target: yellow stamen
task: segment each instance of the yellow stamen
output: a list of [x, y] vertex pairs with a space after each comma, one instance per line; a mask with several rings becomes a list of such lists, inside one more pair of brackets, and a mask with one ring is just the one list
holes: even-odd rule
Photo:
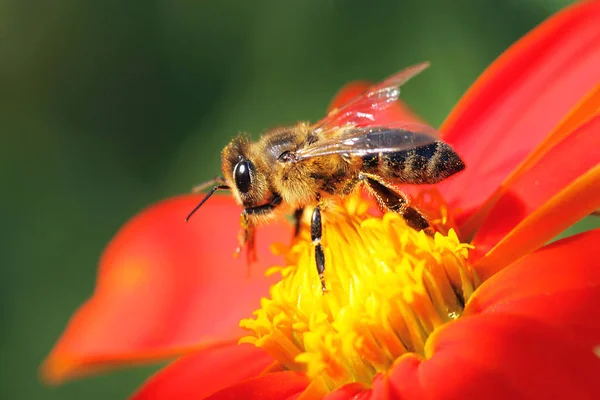
[[[453, 229], [447, 230], [447, 236], [437, 233], [432, 237], [408, 227], [401, 216], [392, 212], [376, 217], [368, 213], [369, 204], [357, 195], [329, 207], [324, 214], [323, 243], [325, 251], [327, 292], [323, 294], [314, 261], [314, 252], [308, 228], [304, 228], [291, 246], [275, 245], [275, 250], [284, 256], [286, 266], [272, 268], [269, 273], [281, 273], [282, 279], [271, 287], [269, 299], [262, 299], [261, 308], [254, 313], [255, 318], [242, 320], [240, 325], [252, 333], [241, 340], [263, 348], [288, 369], [306, 372], [309, 377], [323, 383], [331, 390], [349, 382], [359, 382], [369, 385], [376, 374], [387, 370], [398, 357], [410, 351], [425, 357], [425, 345], [430, 334], [437, 328], [461, 315], [465, 303], [479, 283], [477, 276], [467, 263], [469, 245], [461, 243]], [[447, 222], [446, 214], [440, 206], [440, 226]]]

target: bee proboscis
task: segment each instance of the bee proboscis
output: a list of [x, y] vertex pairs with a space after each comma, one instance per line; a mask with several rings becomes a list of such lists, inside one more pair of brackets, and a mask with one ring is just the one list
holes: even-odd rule
[[323, 201], [332, 196], [347, 196], [362, 186], [370, 192], [383, 210], [399, 213], [412, 228], [432, 234], [433, 230], [425, 216], [409, 204], [409, 199], [394, 187], [403, 184], [435, 184], [464, 169], [464, 162], [449, 145], [438, 139], [439, 135], [429, 126], [401, 121], [378, 123], [377, 115], [398, 101], [401, 85], [428, 67], [429, 63], [420, 63], [401, 71], [369, 89], [331, 112], [323, 119], [315, 124], [304, 122], [267, 131], [254, 143], [245, 135], [236, 136], [222, 151], [222, 176], [198, 186], [200, 190], [215, 185], [186, 219], [190, 218], [214, 192], [220, 189], [230, 189], [236, 201], [243, 209], [241, 215], [242, 231], [238, 253], [246, 243], [250, 260], [254, 254], [254, 228], [279, 216], [293, 213], [296, 223], [296, 235], [305, 207], [313, 207], [310, 230], [314, 249], [315, 264], [320, 278], [323, 291], [327, 288], [324, 277], [325, 259], [321, 238]]

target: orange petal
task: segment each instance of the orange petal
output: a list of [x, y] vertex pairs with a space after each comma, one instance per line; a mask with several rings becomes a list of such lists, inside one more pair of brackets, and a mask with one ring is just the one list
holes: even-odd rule
[[309, 382], [308, 378], [303, 374], [291, 371], [283, 371], [264, 375], [243, 381], [222, 390], [206, 398], [206, 400], [235, 400], [239, 399], [252, 400], [281, 400], [296, 396], [304, 390], [308, 386]]
[[[476, 252], [483, 255], [499, 242], [521, 222], [576, 180], [594, 167], [600, 164], [600, 114], [576, 129], [568, 136], [543, 155], [532, 165], [509, 182], [507, 187], [503, 187], [487, 216], [472, 241], [476, 248]], [[540, 226], [541, 234], [554, 236], [561, 232], [549, 231], [551, 224], [546, 228]], [[554, 214], [553, 219], [559, 222], [564, 218], [570, 218], [570, 215]], [[597, 205], [589, 209], [585, 216], [595, 210]], [[580, 196], [585, 197], [589, 195], [584, 192]], [[577, 221], [569, 220], [570, 224]]]
[[[600, 85], [597, 85], [584, 99], [577, 104], [561, 122], [543, 141], [509, 176], [496, 191], [475, 213], [461, 228], [461, 232], [465, 238], [471, 238], [477, 229], [480, 236], [490, 226], [484, 226], [484, 221], [489, 222], [490, 218], [486, 221], [485, 219], [496, 205], [500, 197], [506, 194], [511, 187], [531, 169], [540, 164], [543, 157], [547, 163], [548, 158], [552, 159], [553, 155], [548, 156], [549, 152], [562, 141], [566, 141], [568, 137], [578, 131], [581, 126], [600, 114]], [[570, 170], [567, 166], [580, 159], [574, 154], [587, 144], [571, 139], [567, 145], [571, 146], [564, 155], [558, 152], [558, 156], [571, 155], [571, 159], [560, 169], [561, 175]], [[538, 168], [539, 172], [543, 175], [544, 169]], [[556, 165], [561, 165], [559, 161], [552, 163]], [[540, 188], [536, 187], [536, 192], [540, 192]], [[592, 159], [600, 157], [592, 155]], [[565, 144], [560, 147], [564, 150]], [[549, 170], [548, 175], [553, 176]], [[527, 201], [527, 197], [521, 200]]]
[[537, 249], [574, 223], [588, 215], [600, 205], [600, 165], [597, 165], [578, 178], [525, 218], [496, 245], [480, 259], [474, 262], [474, 266], [481, 278], [485, 280], [509, 264]]
[[413, 354], [408, 354], [398, 359], [389, 374], [389, 382], [398, 398], [405, 399], [497, 399], [528, 398], [545, 399], [554, 398], [585, 399], [600, 398], [600, 359], [588, 348], [570, 340], [563, 332], [531, 319], [504, 313], [496, 313], [463, 318], [445, 325], [428, 339], [430, 357], [423, 361]]
[[600, 229], [560, 240], [533, 253], [504, 269], [482, 284], [470, 298], [463, 315], [468, 316], [480, 314], [508, 313], [537, 320], [547, 325], [570, 331], [573, 339], [591, 348], [600, 344], [600, 324], [598, 320], [598, 308], [600, 304], [600, 270], [598, 262], [600, 258]]
[[598, 83], [600, 66], [600, 0], [578, 3], [560, 12], [543, 23], [511, 47], [487, 69], [462, 99], [442, 126], [443, 138], [453, 146], [466, 162], [466, 170], [438, 186], [453, 209], [460, 210], [456, 220], [461, 224], [487, 199], [508, 176], [560, 121], [577, 102]]
[[[183, 220], [202, 196], [188, 195], [166, 200], [140, 213], [122, 228], [108, 246], [101, 259], [96, 289], [93, 296], [77, 311], [43, 366], [43, 374], [48, 381], [59, 382], [70, 377], [120, 363], [153, 359], [177, 354], [183, 351], [239, 337], [242, 332], [238, 326], [239, 320], [250, 315], [259, 305], [260, 296], [268, 294], [268, 288], [275, 278], [264, 278], [265, 267], [274, 264], [279, 260], [266, 249], [259, 246], [259, 259], [263, 264], [253, 266], [251, 279], [247, 277], [247, 267], [244, 259], [233, 260], [232, 254], [236, 246], [240, 210], [228, 196], [214, 196], [187, 225]], [[259, 245], [291, 237], [291, 230], [286, 224], [265, 226], [258, 233]]]
[[330, 389], [322, 379], [316, 379], [311, 381], [307, 387], [300, 393], [295, 396], [290, 396], [289, 400], [295, 399], [300, 400], [322, 400], [325, 394], [329, 393]]
[[131, 400], [168, 399], [173, 400], [198, 399], [202, 399], [239, 382], [257, 376], [272, 363], [273, 359], [261, 349], [249, 344], [239, 344], [233, 343], [228, 345], [213, 347], [182, 357], [149, 379]]

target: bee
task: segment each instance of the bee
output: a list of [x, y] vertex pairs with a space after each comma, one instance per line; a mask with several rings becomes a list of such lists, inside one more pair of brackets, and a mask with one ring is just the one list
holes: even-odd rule
[[466, 164], [449, 145], [438, 139], [439, 135], [431, 127], [403, 121], [397, 121], [378, 124], [377, 115], [397, 102], [403, 84], [430, 65], [421, 63], [405, 69], [388, 78], [329, 113], [325, 118], [315, 124], [304, 122], [267, 131], [254, 143], [245, 135], [236, 136], [222, 151], [222, 175], [198, 187], [199, 191], [215, 185], [188, 215], [186, 222], [218, 189], [230, 189], [236, 201], [243, 209], [241, 213], [241, 231], [237, 253], [246, 245], [250, 263], [254, 258], [254, 244], [255, 226], [269, 222], [282, 215], [294, 213], [297, 236], [304, 209], [308, 206], [312, 207], [310, 230], [316, 268], [324, 292], [327, 288], [324, 276], [326, 262], [321, 240], [323, 229], [322, 211], [324, 202], [328, 197], [348, 195], [363, 186], [374, 196], [382, 210], [400, 213], [410, 227], [433, 235], [433, 230], [425, 216], [410, 204], [409, 199], [394, 187], [403, 184], [435, 184], [463, 170]]

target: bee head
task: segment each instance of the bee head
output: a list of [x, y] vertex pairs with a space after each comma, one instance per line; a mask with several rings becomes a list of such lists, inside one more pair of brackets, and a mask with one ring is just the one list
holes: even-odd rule
[[232, 141], [222, 152], [222, 168], [223, 176], [228, 185], [232, 189], [235, 198], [238, 203], [245, 207], [253, 207], [264, 203], [270, 194], [265, 174], [259, 164], [260, 160], [252, 156], [251, 144], [246, 136], [240, 136]]

